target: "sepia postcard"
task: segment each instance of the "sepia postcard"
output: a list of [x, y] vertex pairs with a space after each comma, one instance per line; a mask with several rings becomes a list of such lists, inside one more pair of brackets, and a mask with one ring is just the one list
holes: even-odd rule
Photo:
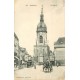
[[65, 1], [63, 0], [14, 0], [14, 80], [65, 80], [65, 25], [64, 27], [65, 23], [64, 19], [65, 17]]

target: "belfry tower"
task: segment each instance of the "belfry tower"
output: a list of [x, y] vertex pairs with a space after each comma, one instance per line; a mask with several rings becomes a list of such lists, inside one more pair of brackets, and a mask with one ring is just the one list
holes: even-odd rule
[[49, 46], [47, 44], [47, 27], [45, 23], [44, 22], [43, 8], [42, 6], [40, 17], [40, 21], [38, 25], [37, 26], [37, 32], [36, 30], [37, 36], [36, 45], [34, 45], [34, 57], [35, 61], [39, 64], [41, 64], [48, 59], [49, 51]]

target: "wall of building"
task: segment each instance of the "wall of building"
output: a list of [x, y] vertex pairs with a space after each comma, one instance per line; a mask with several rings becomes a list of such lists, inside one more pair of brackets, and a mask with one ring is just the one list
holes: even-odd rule
[[38, 62], [39, 64], [39, 62], [43, 63], [45, 61], [49, 58], [49, 48], [46, 44], [46, 46], [35, 46], [34, 49], [34, 55], [36, 62]]
[[65, 48], [58, 48], [54, 49], [55, 58], [56, 64], [59, 63], [61, 65], [65, 65]]
[[65, 38], [63, 37], [61, 38], [60, 38], [55, 42], [54, 47], [55, 60], [55, 65], [58, 65], [56, 64], [61, 65], [65, 65]]
[[19, 40], [15, 34], [14, 36], [14, 56], [18, 56], [19, 58]]

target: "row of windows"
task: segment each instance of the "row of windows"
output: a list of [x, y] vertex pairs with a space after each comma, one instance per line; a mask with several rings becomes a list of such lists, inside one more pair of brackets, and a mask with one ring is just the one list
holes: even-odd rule
[[43, 43], [43, 37], [41, 35], [39, 41], [40, 39], [40, 43]]

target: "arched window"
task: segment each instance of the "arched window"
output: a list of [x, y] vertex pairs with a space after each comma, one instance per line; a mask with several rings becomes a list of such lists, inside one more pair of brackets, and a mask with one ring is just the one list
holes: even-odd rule
[[40, 43], [43, 43], [43, 38], [44, 37], [40, 36]]

